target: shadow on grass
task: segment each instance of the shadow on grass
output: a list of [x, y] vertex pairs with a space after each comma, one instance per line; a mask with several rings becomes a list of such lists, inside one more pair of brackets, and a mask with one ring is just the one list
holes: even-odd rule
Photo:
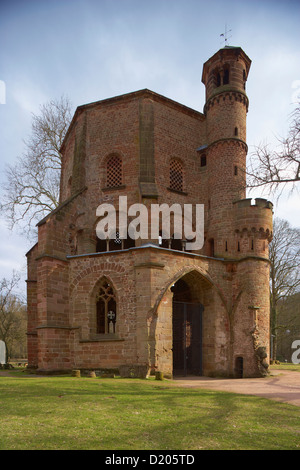
[[37, 449], [76, 449], [145, 450], [242, 449], [289, 449], [296, 448], [297, 442], [296, 435], [300, 431], [299, 414], [295, 414], [295, 407], [259, 398], [226, 392], [177, 388], [165, 382], [159, 383], [153, 380], [121, 379], [103, 379], [60, 377], [44, 378], [10, 377], [12, 378], [0, 378], [0, 393], [1, 399], [0, 420], [2, 432], [2, 448]]

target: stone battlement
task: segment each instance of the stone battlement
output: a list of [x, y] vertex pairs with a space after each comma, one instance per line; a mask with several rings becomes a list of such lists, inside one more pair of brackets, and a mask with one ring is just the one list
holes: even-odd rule
[[247, 198], [240, 200], [234, 202], [235, 218], [235, 234], [241, 237], [256, 237], [270, 241], [272, 240], [272, 236], [273, 224], [272, 220], [273, 214], [273, 204], [268, 200], [261, 198], [255, 198], [255, 204], [252, 204], [252, 198]]
[[240, 208], [251, 207], [258, 207], [265, 208], [273, 210], [273, 206], [272, 202], [262, 198], [256, 198], [255, 200], [255, 204], [252, 204], [253, 199], [251, 198], [245, 198], [247, 199], [243, 199], [232, 202], [234, 203], [236, 207]]

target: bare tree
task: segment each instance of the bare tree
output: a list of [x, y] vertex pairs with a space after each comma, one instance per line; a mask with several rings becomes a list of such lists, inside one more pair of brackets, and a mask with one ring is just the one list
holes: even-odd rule
[[6, 353], [7, 362], [13, 351], [18, 342], [18, 351], [21, 343], [25, 346], [26, 342], [26, 310], [24, 304], [16, 293], [16, 289], [20, 280], [20, 276], [15, 272], [10, 279], [3, 278], [0, 282], [0, 339], [5, 342], [7, 354]]
[[4, 189], [3, 202], [0, 206], [0, 213], [6, 216], [11, 229], [18, 223], [30, 229], [32, 225], [58, 206], [61, 164], [61, 156], [60, 149], [71, 120], [71, 105], [68, 98], [62, 97], [58, 100], [53, 100], [41, 106], [39, 115], [32, 114], [32, 131], [30, 137], [24, 142], [25, 146], [24, 154], [18, 158], [16, 164], [7, 166], [6, 175], [7, 180]]
[[248, 188], [264, 188], [274, 193], [280, 186], [281, 190], [289, 184], [292, 190], [296, 188], [300, 181], [300, 104], [299, 102], [291, 117], [290, 125], [287, 137], [278, 139], [279, 145], [278, 150], [270, 149], [268, 145], [263, 145], [256, 147], [254, 152], [250, 156], [247, 171], [247, 184]]
[[278, 306], [280, 301], [300, 291], [300, 228], [292, 228], [288, 222], [279, 218], [275, 218], [273, 226], [273, 238], [270, 247], [269, 257], [270, 259], [270, 294], [271, 316], [271, 333], [274, 339], [273, 346], [273, 358], [276, 359], [276, 341], [278, 329]]
[[300, 336], [300, 292], [287, 297], [278, 303], [277, 333], [276, 338], [276, 345], [277, 359], [280, 354], [280, 360], [285, 360], [290, 361], [293, 353], [293, 349], [292, 346], [293, 342], [299, 340]]

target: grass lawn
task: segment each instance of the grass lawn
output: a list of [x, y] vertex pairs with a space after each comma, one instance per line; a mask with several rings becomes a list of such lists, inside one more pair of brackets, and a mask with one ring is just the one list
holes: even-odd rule
[[287, 370], [296, 371], [300, 372], [300, 364], [286, 363], [279, 363], [281, 364], [276, 364], [270, 365], [270, 370], [272, 373], [272, 370]]
[[214, 391], [177, 388], [167, 381], [124, 379], [57, 377], [28, 377], [20, 372], [12, 372], [9, 377], [0, 377], [0, 450], [78, 450], [82, 449], [89, 450], [225, 450], [248, 449], [256, 450], [291, 449], [300, 449], [300, 408], [298, 407], [256, 397]]

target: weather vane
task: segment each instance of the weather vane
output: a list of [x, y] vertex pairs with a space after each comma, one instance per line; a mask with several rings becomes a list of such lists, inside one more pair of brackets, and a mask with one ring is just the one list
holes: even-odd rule
[[229, 36], [228, 38], [228, 33], [229, 33], [233, 30], [229, 29], [231, 30], [227, 30], [227, 24], [225, 24], [225, 32], [221, 34], [220, 35], [221, 38], [223, 35], [224, 39], [224, 44], [225, 46], [230, 44], [226, 44], [228, 43], [228, 39], [229, 39], [233, 36]]

